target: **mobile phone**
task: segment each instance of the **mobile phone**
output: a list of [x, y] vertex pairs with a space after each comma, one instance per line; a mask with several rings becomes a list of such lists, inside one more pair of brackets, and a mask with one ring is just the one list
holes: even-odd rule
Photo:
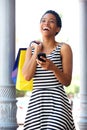
[[37, 56], [38, 60], [42, 61], [43, 62], [47, 62], [45, 60], [40, 57], [42, 57], [46, 58], [46, 54], [45, 53], [41, 53], [41, 51]]

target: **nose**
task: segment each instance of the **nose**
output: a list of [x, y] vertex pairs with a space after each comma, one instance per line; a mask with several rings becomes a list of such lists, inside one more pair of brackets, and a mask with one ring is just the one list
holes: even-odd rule
[[45, 24], [48, 25], [49, 23], [48, 19], [47, 21], [46, 19]]

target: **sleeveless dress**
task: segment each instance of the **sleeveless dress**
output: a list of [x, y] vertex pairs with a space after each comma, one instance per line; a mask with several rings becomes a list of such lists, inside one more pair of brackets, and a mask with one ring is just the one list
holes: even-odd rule
[[[71, 107], [63, 86], [56, 78], [53, 72], [51, 71], [45, 70], [38, 65], [37, 64], [36, 72], [33, 79], [33, 89], [32, 93], [28, 107], [24, 124], [24, 130], [76, 130], [75, 127], [72, 115]], [[61, 48], [62, 44], [60, 44], [55, 48], [57, 49], [53, 50], [51, 54], [47, 55], [47, 58], [53, 61], [53, 62], [62, 72], [62, 59], [60, 53]]]

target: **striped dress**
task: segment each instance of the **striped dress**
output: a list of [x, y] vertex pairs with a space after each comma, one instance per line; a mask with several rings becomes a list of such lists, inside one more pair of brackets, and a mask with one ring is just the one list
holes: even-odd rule
[[[32, 93], [28, 107], [24, 124], [24, 130], [75, 130], [74, 122], [73, 119], [72, 115], [71, 108], [69, 101], [64, 90], [64, 88], [62, 84], [57, 80], [53, 72], [45, 70], [38, 65], [37, 64], [36, 72], [34, 76], [33, 86], [33, 90]], [[61, 47], [62, 44], [59, 44], [56, 48], [51, 54], [47, 55], [47, 58], [53, 61], [53, 62], [62, 72], [62, 61], [60, 53]]]

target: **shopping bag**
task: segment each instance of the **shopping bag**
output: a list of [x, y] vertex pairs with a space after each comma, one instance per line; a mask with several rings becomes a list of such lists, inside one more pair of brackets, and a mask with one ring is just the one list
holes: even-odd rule
[[13, 68], [12, 77], [13, 81], [16, 85], [16, 89], [23, 91], [32, 91], [33, 85], [33, 79], [32, 79], [29, 81], [25, 80], [22, 74], [22, 68], [24, 63], [26, 51], [26, 48], [20, 48], [18, 54]]

